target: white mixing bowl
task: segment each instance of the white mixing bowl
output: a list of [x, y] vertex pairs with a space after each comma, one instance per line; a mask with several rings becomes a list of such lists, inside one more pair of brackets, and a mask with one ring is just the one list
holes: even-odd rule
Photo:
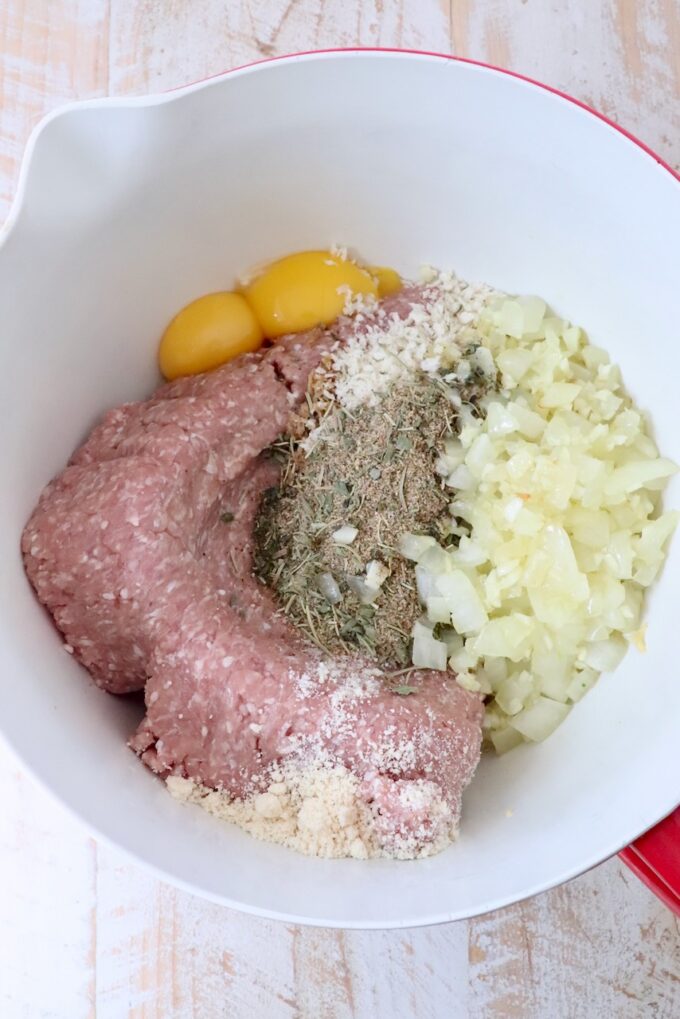
[[[678, 293], [680, 289], [680, 185], [670, 172], [634, 141], [572, 101], [509, 74], [435, 55], [361, 51], [302, 55], [245, 68], [171, 94], [140, 99], [98, 100], [64, 108], [44, 121], [31, 140], [10, 227], [0, 253], [1, 402], [6, 423], [0, 502], [0, 675], [1, 729], [25, 766], [95, 833], [184, 888], [254, 913], [314, 924], [365, 927], [416, 925], [478, 914], [562, 882], [611, 855], [674, 808], [680, 798], [680, 682], [676, 674], [680, 541], [649, 601], [649, 652], [631, 652], [615, 674], [605, 676], [548, 742], [484, 761], [466, 796], [461, 841], [437, 857], [419, 862], [312, 860], [259, 841], [175, 801], [124, 745], [141, 713], [140, 706], [99, 692], [68, 654], [25, 579], [19, 555], [19, 533], [41, 489], [107, 407], [148, 393], [156, 381], [157, 336], [178, 307], [203, 292], [230, 287], [238, 270], [272, 256], [338, 242], [354, 246], [371, 262], [394, 264], [407, 275], [427, 261], [507, 290], [539, 293], [612, 353], [639, 405], [650, 410], [662, 452], [680, 462]], [[678, 505], [677, 482], [667, 500]]]

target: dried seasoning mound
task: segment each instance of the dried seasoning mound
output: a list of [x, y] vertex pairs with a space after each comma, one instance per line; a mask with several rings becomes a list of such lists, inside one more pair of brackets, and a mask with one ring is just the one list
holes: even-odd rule
[[[307, 456], [296, 439], [285, 439], [278, 448], [286, 460], [280, 485], [264, 497], [255, 528], [255, 573], [275, 591], [285, 612], [317, 644], [333, 654], [362, 650], [383, 663], [398, 668], [409, 665], [412, 623], [421, 614], [412, 564], [399, 555], [395, 547], [404, 532], [430, 534], [446, 545], [451, 524], [447, 509], [451, 495], [434, 470], [444, 437], [456, 424], [449, 389], [437, 379], [422, 374], [390, 390], [377, 406], [348, 411], [335, 404], [325, 417], [312, 450]], [[368, 563], [374, 563], [383, 575], [390, 571], [374, 601], [368, 605], [352, 588], [352, 578], [364, 576]], [[358, 532], [350, 544], [339, 543], [335, 533], [348, 526]]]

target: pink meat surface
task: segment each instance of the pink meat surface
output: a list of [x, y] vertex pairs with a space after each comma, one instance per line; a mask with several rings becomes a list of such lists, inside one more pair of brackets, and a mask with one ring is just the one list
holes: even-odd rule
[[145, 689], [146, 715], [130, 744], [150, 768], [162, 776], [180, 775], [241, 798], [265, 786], [272, 766], [287, 762], [343, 765], [359, 778], [363, 797], [372, 805], [386, 850], [409, 831], [425, 844], [441, 835], [415, 795], [426, 784], [437, 788], [450, 809], [449, 828], [459, 817], [462, 792], [474, 772], [480, 753], [482, 705], [479, 697], [462, 689], [450, 674], [421, 672], [408, 675], [416, 692], [404, 697], [390, 691], [372, 664], [358, 658], [326, 663], [279, 611], [271, 593], [252, 576], [251, 565], [253, 523], [262, 491], [276, 484], [279, 469], [264, 453], [303, 398], [309, 374], [333, 340], [320, 329], [304, 337], [290, 337], [273, 349], [247, 356], [209, 374], [182, 379], [160, 388], [149, 400], [113, 410], [97, 425], [63, 472], [47, 486], [23, 533], [22, 546], [27, 574], [67, 642], [99, 686], [115, 694]]
[[283, 431], [291, 411], [301, 400], [308, 376], [328, 341], [320, 332], [303, 341], [290, 339], [279, 349], [245, 357], [208, 375], [189, 377], [163, 387], [147, 401], [123, 406], [108, 413], [73, 456], [66, 470], [47, 486], [24, 532], [22, 544], [27, 572], [41, 600], [52, 613], [68, 644], [101, 687], [117, 694], [145, 688], [149, 660], [157, 641], [192, 602], [214, 590], [220, 560], [203, 553], [207, 534], [244, 474], [249, 476], [260, 452]]

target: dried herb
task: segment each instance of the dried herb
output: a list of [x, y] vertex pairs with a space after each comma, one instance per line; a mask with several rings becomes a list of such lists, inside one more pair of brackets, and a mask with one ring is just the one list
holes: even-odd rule
[[[274, 588], [289, 615], [317, 644], [335, 653], [360, 649], [384, 661], [403, 666], [409, 662], [410, 626], [420, 611], [411, 565], [400, 557], [393, 546], [403, 531], [437, 530], [445, 516], [449, 495], [438, 483], [434, 466], [443, 435], [451, 423], [451, 407], [444, 394], [424, 379], [390, 392], [380, 405], [349, 414], [338, 408], [328, 417], [323, 436], [308, 457], [292, 443], [279, 490], [264, 501], [256, 524], [256, 573]], [[363, 605], [347, 585], [348, 578], [362, 575], [371, 559], [382, 563], [391, 571], [373, 605]], [[331, 606], [318, 589], [317, 577], [330, 572], [343, 595], [340, 602]], [[359, 529], [353, 544], [338, 545], [332, 534], [345, 524]]]
[[235, 518], [235, 514], [230, 511], [223, 511], [220, 515], [220, 520], [224, 523], [231, 523]]
[[[377, 406], [360, 408], [349, 413], [331, 401], [319, 412], [315, 399], [313, 376], [306, 408], [291, 421], [291, 433], [274, 444], [271, 451], [283, 464], [280, 486], [264, 495], [256, 521], [254, 567], [256, 574], [275, 591], [284, 610], [314, 643], [333, 654], [361, 651], [404, 673], [410, 664], [411, 625], [421, 613], [412, 564], [399, 555], [395, 546], [403, 532], [430, 534], [445, 546], [458, 542], [447, 507], [452, 495], [434, 471], [444, 437], [456, 428], [456, 411], [450, 400], [451, 386], [438, 377], [421, 374], [393, 387]], [[390, 572], [373, 603], [365, 605], [347, 581], [363, 576], [369, 561], [381, 562]], [[489, 380], [468, 378], [464, 387], [457, 387], [463, 402], [473, 406], [489, 387]], [[336, 582], [341, 598], [330, 601], [319, 588], [319, 578], [328, 575]], [[332, 534], [348, 524], [359, 531], [352, 544], [338, 544]], [[318, 439], [308, 455], [300, 443], [311, 427], [321, 423]], [[415, 689], [402, 686], [403, 696]]]

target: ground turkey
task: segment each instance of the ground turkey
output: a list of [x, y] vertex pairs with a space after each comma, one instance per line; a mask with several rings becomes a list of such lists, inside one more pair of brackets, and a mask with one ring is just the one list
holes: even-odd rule
[[[286, 339], [275, 348], [246, 356], [216, 371], [163, 385], [149, 400], [113, 409], [95, 428], [62, 473], [47, 486], [23, 533], [22, 546], [27, 574], [69, 646], [101, 688], [116, 694], [145, 690], [146, 715], [130, 744], [152, 770], [163, 776], [178, 775], [241, 798], [265, 787], [272, 766], [293, 761], [345, 766], [359, 779], [362, 795], [372, 806], [386, 852], [409, 829], [418, 833], [413, 854], [429, 841], [441, 845], [443, 827], [452, 837], [458, 821], [462, 794], [479, 760], [482, 708], [479, 697], [462, 689], [450, 673], [410, 673], [408, 683], [416, 692], [404, 697], [388, 691], [377, 670], [356, 658], [326, 663], [279, 611], [271, 593], [251, 575], [252, 523], [262, 491], [276, 483], [277, 468], [264, 451], [285, 428], [291, 412], [304, 397], [308, 376], [331, 341], [325, 332]], [[424, 785], [437, 790], [446, 806], [446, 816], [430, 824], [408, 791]]]

